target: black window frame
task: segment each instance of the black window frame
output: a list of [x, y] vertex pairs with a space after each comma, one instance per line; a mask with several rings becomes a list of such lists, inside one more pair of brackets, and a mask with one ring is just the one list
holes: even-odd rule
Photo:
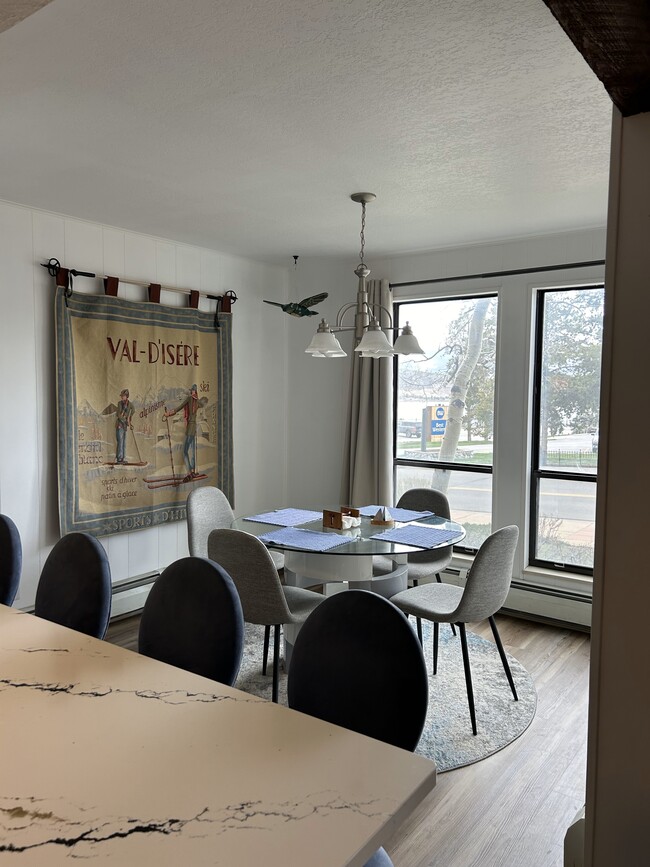
[[[453, 462], [430, 460], [413, 460], [397, 457], [398, 395], [398, 356], [394, 356], [393, 361], [393, 470], [400, 466], [420, 468], [427, 467], [434, 469], [488, 474], [493, 476], [493, 463], [488, 466], [481, 464], [474, 464], [466, 462]], [[393, 317], [395, 328], [400, 326], [400, 308], [405, 305], [428, 304], [432, 303], [457, 300], [466, 301], [482, 298], [492, 298], [499, 302], [499, 293], [495, 291], [485, 293], [480, 291], [476, 293], [413, 299], [393, 302]], [[455, 544], [453, 549], [460, 553], [474, 555], [478, 552], [478, 548]]]
[[531, 566], [551, 569], [555, 571], [592, 576], [595, 569], [571, 563], [561, 563], [537, 557], [539, 506], [539, 494], [542, 480], [546, 479], [598, 484], [598, 473], [583, 473], [544, 469], [540, 468], [541, 385], [543, 356], [545, 297], [547, 293], [594, 289], [604, 289], [604, 283], [602, 281], [577, 285], [543, 287], [536, 290], [536, 306], [533, 379], [533, 392], [529, 502], [529, 562]]

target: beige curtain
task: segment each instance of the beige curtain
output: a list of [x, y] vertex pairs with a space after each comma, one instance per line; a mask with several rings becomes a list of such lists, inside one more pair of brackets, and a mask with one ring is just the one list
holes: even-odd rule
[[[345, 504], [360, 506], [373, 504], [393, 505], [392, 435], [393, 373], [393, 358], [360, 358], [358, 352], [353, 355], [346, 433], [344, 471], [342, 489], [342, 499]], [[367, 282], [369, 303], [379, 303], [392, 312], [392, 298], [388, 280], [371, 280]], [[389, 325], [388, 316], [383, 311], [380, 321], [383, 327]]]

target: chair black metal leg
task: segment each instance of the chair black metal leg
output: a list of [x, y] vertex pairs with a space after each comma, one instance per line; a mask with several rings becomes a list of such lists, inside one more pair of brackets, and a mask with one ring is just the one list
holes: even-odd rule
[[495, 641], [503, 666], [515, 700], [518, 701], [518, 697], [511, 671], [503, 647], [495, 620], [493, 616], [489, 616], [489, 621]]
[[470, 715], [472, 725], [473, 735], [477, 734], [476, 720], [471, 673], [466, 634], [465, 623], [458, 623], [460, 635], [465, 675]]
[[422, 627], [421, 618], [417, 617], [416, 620], [416, 625], [418, 638], [421, 646], [422, 648], [423, 644]]
[[433, 641], [433, 674], [436, 675], [437, 673], [438, 648], [439, 634], [439, 624], [436, 620], [433, 623], [434, 634]]
[[274, 703], [278, 703], [278, 677], [279, 661], [280, 639], [280, 625], [276, 624], [274, 627], [274, 646], [273, 669], [272, 700]]
[[267, 671], [268, 652], [269, 648], [270, 636], [270, 624], [265, 627], [264, 637], [263, 660], [263, 666], [262, 671], [263, 675], [266, 675]]
[[[442, 579], [441, 578], [440, 573], [436, 573], [436, 579], [438, 583], [442, 583]], [[450, 623], [453, 635], [456, 636], [456, 631], [454, 623]]]

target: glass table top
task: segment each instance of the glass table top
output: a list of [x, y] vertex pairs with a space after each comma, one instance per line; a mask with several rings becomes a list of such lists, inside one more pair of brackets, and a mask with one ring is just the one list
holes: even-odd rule
[[[453, 537], [425, 550], [432, 550], [449, 547], [462, 541], [466, 534], [462, 525], [448, 519], [434, 515], [413, 522], [403, 523], [395, 521], [394, 525], [390, 527], [372, 524], [370, 517], [361, 517], [361, 526], [347, 530], [324, 528], [321, 519], [300, 525], [298, 529], [313, 531], [320, 533], [333, 533], [348, 538], [348, 542], [323, 551], [315, 551], [292, 544], [268, 543], [269, 549], [289, 551], [298, 551], [336, 556], [366, 556], [406, 554], [424, 550], [420, 547], [403, 543], [370, 538], [389, 529], [413, 526], [418, 527], [432, 527], [453, 533]], [[281, 525], [257, 522], [242, 517], [234, 520], [230, 527], [259, 537], [275, 530], [283, 529]]]

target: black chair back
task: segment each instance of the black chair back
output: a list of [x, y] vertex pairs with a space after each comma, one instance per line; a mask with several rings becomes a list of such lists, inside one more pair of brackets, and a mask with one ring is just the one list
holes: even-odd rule
[[141, 618], [139, 634], [139, 653], [231, 686], [237, 677], [243, 652], [244, 624], [241, 604], [233, 581], [222, 567], [206, 558], [186, 557], [173, 563], [167, 567], [156, 581], [147, 598]]
[[350, 590], [327, 598], [309, 617], [299, 632], [293, 651], [288, 677], [288, 703], [292, 708], [341, 726], [411, 751], [417, 747], [425, 721], [428, 702], [428, 678], [421, 647], [405, 616], [387, 599], [368, 591]]
[[100, 639], [104, 637], [109, 622], [111, 606], [111, 578], [109, 562], [104, 548], [94, 537], [86, 533], [73, 532], [66, 535], [57, 542], [48, 557], [41, 573], [36, 595], [34, 613], [40, 617]]
[[16, 596], [19, 585], [22, 567], [22, 546], [19, 532], [14, 522], [8, 516], [0, 515], [0, 604], [11, 606]]

